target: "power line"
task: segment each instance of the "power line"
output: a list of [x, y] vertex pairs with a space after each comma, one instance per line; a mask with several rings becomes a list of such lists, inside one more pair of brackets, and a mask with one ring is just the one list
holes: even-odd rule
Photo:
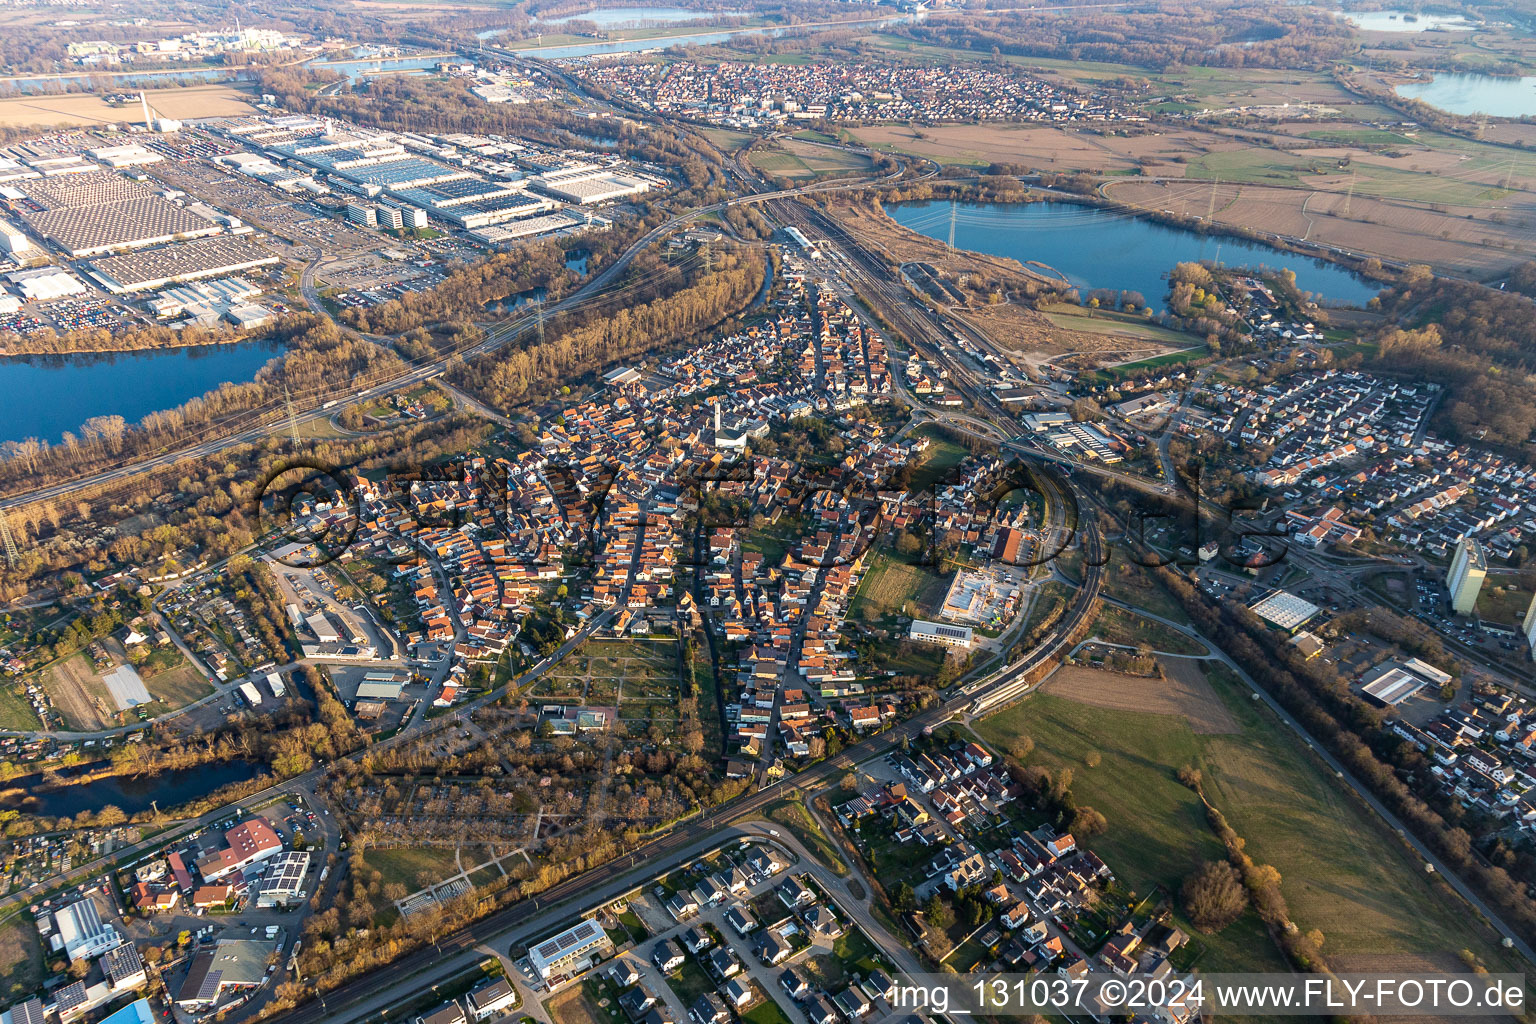
[[287, 383], [285, 381], [284, 390], [285, 402], [290, 431], [291, 440], [296, 449], [300, 444], [300, 438], [296, 414]]
[[8, 566], [14, 569], [19, 561], [19, 557], [16, 544], [6, 516], [0, 510], [0, 540], [3, 540], [4, 551]]

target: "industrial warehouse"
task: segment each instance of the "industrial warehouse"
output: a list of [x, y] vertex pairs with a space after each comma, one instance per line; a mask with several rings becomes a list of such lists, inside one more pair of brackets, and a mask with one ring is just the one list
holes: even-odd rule
[[90, 262], [90, 275], [111, 293], [124, 293], [155, 289], [168, 284], [225, 275], [262, 266], [278, 264], [280, 258], [265, 246], [249, 237], [230, 236], [204, 239], [179, 245], [106, 257]]
[[27, 181], [4, 189], [9, 199], [18, 200], [17, 213], [36, 233], [75, 258], [217, 234], [224, 229], [219, 223], [175, 204], [141, 184], [111, 172], [96, 172]]

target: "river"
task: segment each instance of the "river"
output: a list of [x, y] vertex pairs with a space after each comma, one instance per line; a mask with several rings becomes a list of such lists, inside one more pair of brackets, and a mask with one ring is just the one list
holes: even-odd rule
[[[1177, 262], [1219, 258], [1222, 265], [1293, 269], [1300, 289], [1321, 294], [1320, 303], [1363, 306], [1380, 288], [1339, 266], [1232, 237], [1205, 235], [1118, 212], [1066, 202], [1047, 201], [1024, 204], [957, 203], [955, 215], [955, 247], [1045, 265], [1060, 272], [1078, 289], [1107, 288], [1140, 291], [1150, 305], [1160, 307], [1168, 289], [1164, 276]], [[888, 204], [885, 211], [901, 225], [942, 242], [948, 240], [951, 204], [936, 202]]]
[[390, 73], [423, 73], [433, 69], [441, 62], [457, 63], [458, 59], [454, 54], [419, 57], [380, 58], [362, 58], [343, 60], [311, 62], [306, 67], [338, 72], [354, 82], [365, 76]]
[[65, 431], [76, 432], [83, 422], [95, 416], [121, 415], [130, 425], [152, 412], [171, 409], [224, 383], [248, 381], [282, 350], [270, 342], [244, 342], [235, 344], [137, 352], [0, 358], [0, 390], [11, 396], [0, 408], [0, 442], [35, 438], [57, 444]]
[[45, 787], [41, 775], [24, 776], [4, 784], [4, 788], [20, 787], [27, 795], [7, 797], [0, 806], [46, 817], [74, 816], [84, 810], [98, 811], [104, 806], [113, 805], [129, 814], [150, 810], [153, 802], [162, 811], [206, 796], [226, 785], [255, 778], [266, 768], [255, 762], [237, 760], [209, 763], [192, 768], [169, 771], [150, 776], [108, 776], [94, 781]]
[[801, 31], [855, 26], [875, 30], [892, 25], [918, 20], [924, 16], [923, 12], [900, 16], [833, 23], [812, 23], [787, 27], [749, 27], [720, 31], [693, 33], [638, 39], [615, 40], [562, 46], [530, 46], [527, 39], [520, 40], [509, 48], [515, 53], [550, 60], [608, 54], [665, 50], [669, 48], [722, 43], [736, 37], [764, 35], [777, 38], [789, 31]]
[[[96, 71], [75, 75], [64, 74], [30, 77], [14, 77], [0, 78], [0, 95], [43, 93], [59, 91], [72, 85], [84, 89], [91, 88], [97, 80], [108, 80], [111, 90], [124, 91], [139, 88], [162, 88], [179, 85], [219, 81], [249, 81], [248, 73], [237, 68], [212, 68], [173, 69], [149, 71]], [[133, 117], [139, 116], [130, 110]]]
[[1476, 74], [1435, 74], [1429, 81], [1402, 84], [1395, 91], [1405, 98], [1419, 100], [1448, 113], [1466, 116], [1481, 114], [1498, 117], [1516, 118], [1527, 115], [1536, 115], [1536, 76], [1495, 76]]

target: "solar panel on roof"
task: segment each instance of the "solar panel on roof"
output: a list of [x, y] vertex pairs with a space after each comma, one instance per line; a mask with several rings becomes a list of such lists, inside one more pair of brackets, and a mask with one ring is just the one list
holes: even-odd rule
[[87, 994], [85, 983], [81, 981], [76, 981], [58, 990], [56, 1000], [59, 1011], [64, 1013], [86, 1002]]
[[211, 969], [205, 976], [198, 989], [197, 998], [206, 1001], [212, 1001], [218, 997], [222, 975], [222, 971], [218, 969]]

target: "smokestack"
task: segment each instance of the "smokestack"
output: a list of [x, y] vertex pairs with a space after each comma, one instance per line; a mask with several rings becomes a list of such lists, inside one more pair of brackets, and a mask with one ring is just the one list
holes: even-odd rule
[[145, 92], [141, 90], [140, 97], [146, 130], [153, 131], [154, 127]]
[[714, 407], [714, 430], [716, 435], [721, 434], [723, 429], [722, 424], [722, 407], [721, 403], [718, 399]]

